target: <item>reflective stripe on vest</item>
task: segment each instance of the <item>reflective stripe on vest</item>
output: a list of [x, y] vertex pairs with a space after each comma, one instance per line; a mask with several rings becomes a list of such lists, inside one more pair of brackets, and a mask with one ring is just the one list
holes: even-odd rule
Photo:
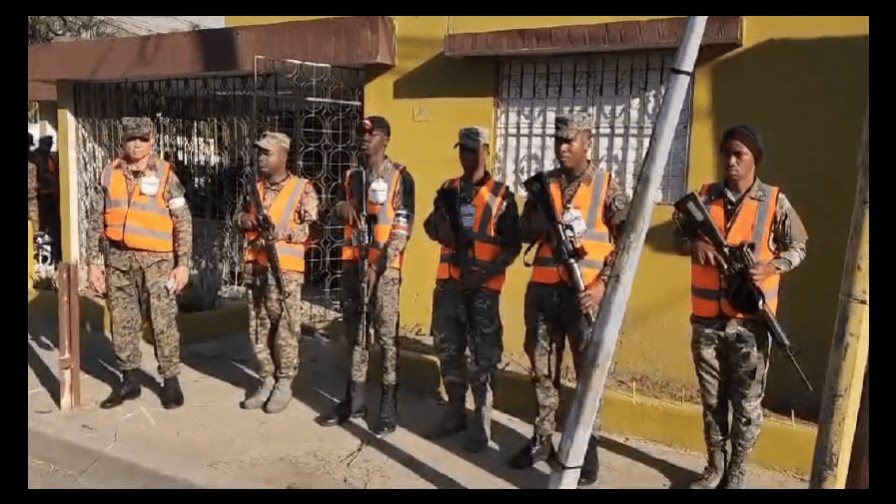
[[[754, 253], [757, 261], [766, 262], [773, 260], [774, 255], [769, 245], [779, 191], [777, 187], [771, 186], [760, 182], [759, 190], [766, 196], [760, 201], [749, 195], [745, 196], [730, 228], [726, 234], [726, 242], [730, 245], [735, 246], [747, 241], [754, 243]], [[714, 266], [700, 264], [692, 259], [691, 273], [692, 285], [691, 292], [692, 312], [696, 317], [713, 318], [722, 315], [733, 318], [749, 318], [748, 316], [735, 310], [725, 298], [720, 269]], [[706, 201], [713, 222], [723, 233], [726, 228], [723, 192], [724, 188], [722, 183], [704, 185], [699, 193]], [[776, 274], [767, 279], [759, 285], [772, 312], [776, 312], [780, 275]]]
[[[393, 230], [408, 232], [411, 223], [395, 225], [394, 195], [397, 190], [404, 167], [390, 161], [387, 166], [383, 177], [387, 183], [387, 199], [385, 204], [378, 205], [368, 202], [367, 215], [376, 215], [376, 223], [373, 227], [368, 254], [368, 262], [371, 266], [375, 265], [381, 253]], [[342, 249], [342, 260], [347, 261], [355, 261], [359, 259], [360, 253], [354, 238], [357, 228], [346, 223], [344, 235], [345, 244]], [[388, 267], [400, 270], [403, 266], [404, 252], [400, 252]], [[345, 186], [349, 201], [353, 200], [350, 182], [350, 171], [346, 176]], [[368, 187], [361, 190], [367, 191]]]
[[[308, 180], [290, 175], [283, 188], [275, 197], [267, 213], [275, 225], [275, 232], [287, 232], [300, 204]], [[305, 272], [305, 262], [304, 257], [305, 243], [288, 243], [284, 241], [276, 241], [275, 246], [281, 269], [286, 271]], [[247, 247], [245, 258], [246, 262], [255, 262], [262, 265], [269, 265], [268, 253], [262, 249], [254, 249]], [[253, 230], [246, 233], [247, 238], [250, 242], [258, 237], [258, 232]], [[264, 201], [264, 183], [258, 182], [259, 194]], [[252, 216], [257, 212], [253, 204], [248, 211]]]
[[[586, 287], [597, 278], [606, 258], [614, 248], [610, 241], [609, 232], [603, 218], [606, 194], [608, 190], [611, 176], [607, 170], [597, 170], [590, 185], [580, 184], [570, 204], [571, 208], [575, 208], [587, 215], [585, 233], [581, 241], [587, 257], [578, 261]], [[556, 260], [553, 249], [546, 243], [540, 243], [533, 264], [531, 282], [549, 284], [562, 282], [572, 284], [566, 267]], [[562, 218], [564, 213], [562, 193], [559, 177], [551, 177], [548, 182], [552, 201], [558, 214]]]
[[165, 196], [169, 176], [172, 170], [167, 162], [152, 159], [146, 171], [154, 171], [160, 175], [160, 182], [157, 194], [152, 196], [142, 194], [139, 180], [134, 181], [133, 195], [129, 197], [126, 178], [120, 159], [105, 168], [101, 176], [101, 184], [104, 189], [105, 203], [104, 220], [106, 237], [112, 241], [121, 242], [129, 249], [162, 252], [173, 252], [173, 223]]
[[[474, 231], [472, 235], [473, 243], [472, 250], [468, 250], [468, 257], [477, 263], [488, 263], [494, 261], [501, 253], [500, 239], [496, 234], [496, 211], [505, 200], [508, 193], [504, 184], [491, 178], [477, 190], [472, 202], [475, 208], [475, 214], [473, 226]], [[456, 251], [442, 245], [440, 252], [440, 261], [437, 271], [437, 279], [443, 280], [451, 278], [459, 281], [461, 271]], [[489, 278], [484, 285], [488, 289], [500, 292], [504, 284], [506, 276], [504, 272]], [[449, 181], [450, 186], [459, 188], [461, 178], [457, 178]]]

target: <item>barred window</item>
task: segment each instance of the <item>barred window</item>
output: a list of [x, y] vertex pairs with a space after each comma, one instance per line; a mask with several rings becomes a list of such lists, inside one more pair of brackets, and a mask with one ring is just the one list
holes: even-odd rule
[[[518, 193], [522, 195], [522, 182], [537, 171], [548, 170], [556, 166], [553, 136], [555, 116], [575, 112], [587, 112], [594, 118], [596, 136], [592, 156], [597, 166], [610, 169], [630, 196], [634, 191], [659, 113], [662, 97], [669, 80], [669, 72], [674, 56], [674, 51], [638, 51], [634, 52], [579, 55], [541, 58], [515, 58], [502, 61], [500, 67], [500, 84], [496, 123], [497, 127], [496, 173]], [[672, 203], [686, 193], [687, 171], [693, 90], [691, 85], [676, 129], [668, 163], [664, 168], [657, 202]]]

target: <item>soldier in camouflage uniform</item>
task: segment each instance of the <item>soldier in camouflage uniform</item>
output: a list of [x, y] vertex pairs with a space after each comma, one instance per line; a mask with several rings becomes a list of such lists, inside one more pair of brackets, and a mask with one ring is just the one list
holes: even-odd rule
[[[433, 211], [423, 224], [428, 237], [442, 245], [433, 302], [432, 331], [441, 366], [443, 382], [449, 399], [448, 409], [431, 437], [438, 439], [467, 429], [464, 448], [472, 452], [480, 452], [488, 445], [490, 436], [490, 417], [495, 376], [503, 351], [503, 329], [499, 309], [506, 268], [514, 261], [521, 249], [518, 211], [514, 195], [503, 183], [496, 181], [486, 169], [489, 151], [489, 132], [484, 128], [475, 126], [460, 129], [457, 145], [464, 176], [447, 180], [441, 189], [455, 191], [457, 202], [446, 203], [437, 194]], [[469, 383], [474, 401], [473, 423], [469, 430], [464, 401]], [[458, 220], [462, 237], [455, 236], [448, 213], [453, 212]], [[456, 208], [448, 209], [445, 204], [456, 204]], [[464, 251], [457, 249], [464, 242]]]
[[304, 251], [311, 224], [317, 220], [318, 198], [311, 182], [287, 172], [287, 162], [291, 139], [285, 134], [268, 132], [255, 144], [258, 150], [258, 169], [262, 180], [258, 185], [264, 211], [274, 226], [275, 248], [277, 252], [284, 294], [278, 290], [263, 239], [259, 235], [258, 217], [253, 204], [247, 201], [245, 209], [236, 216], [236, 226], [247, 234], [248, 248], [246, 255], [245, 276], [248, 280], [249, 312], [249, 323], [259, 367], [259, 377], [262, 383], [257, 391], [240, 403], [243, 409], [255, 409], [263, 406], [266, 413], [276, 413], [285, 409], [292, 398], [292, 383], [298, 371], [301, 303], [301, 290], [304, 279]]
[[[550, 458], [554, 453], [551, 437], [555, 427], [555, 416], [559, 401], [561, 359], [568, 338], [577, 376], [581, 376], [582, 358], [591, 329], [584, 312], [596, 313], [602, 300], [614, 257], [614, 244], [620, 235], [627, 211], [628, 199], [607, 170], [595, 167], [591, 161], [593, 120], [584, 113], [568, 116], [557, 116], [555, 123], [555, 151], [560, 167], [547, 173], [552, 193], [557, 193], [551, 199], [559, 216], [574, 234], [573, 245], [589, 251], [580, 262], [586, 290], [577, 295], [564, 266], [557, 262], [551, 247], [546, 218], [531, 198], [525, 204], [521, 219], [521, 240], [538, 247], [532, 275], [525, 297], [525, 349], [531, 362], [538, 409], [533, 438], [509, 462], [513, 468], [524, 468]], [[596, 482], [598, 469], [597, 438], [599, 427], [599, 419], [595, 424], [581, 472], [580, 485], [587, 485]]]
[[39, 139], [37, 148], [30, 152], [29, 158], [37, 167], [37, 193], [40, 228], [34, 228], [50, 240], [50, 251], [53, 262], [59, 262], [61, 258], [61, 226], [59, 205], [60, 201], [58, 163], [56, 156], [51, 150], [53, 145], [53, 136], [44, 136]]
[[[371, 333], [381, 346], [383, 355], [383, 380], [379, 415], [371, 431], [378, 436], [384, 436], [394, 431], [397, 425], [397, 375], [398, 353], [397, 345], [399, 298], [404, 252], [412, 232], [414, 217], [414, 180], [406, 167], [388, 158], [385, 153], [392, 131], [387, 120], [379, 115], [363, 119], [359, 128], [363, 168], [367, 174], [367, 188], [359, 187], [359, 171], [354, 169], [347, 172], [344, 197], [333, 209], [333, 215], [346, 224], [341, 285], [341, 298], [347, 342], [351, 348], [351, 375], [346, 387], [345, 399], [331, 412], [321, 416], [316, 420], [324, 426], [339, 425], [351, 418], [360, 418], [367, 414], [363, 388], [367, 378]], [[359, 203], [365, 191], [367, 200], [369, 243], [366, 276], [369, 299], [361, 299], [359, 271]], [[360, 335], [361, 303], [368, 303], [368, 335]]]
[[38, 198], [38, 168], [36, 164], [31, 161], [31, 148], [33, 145], [33, 136], [30, 132], [28, 135], [29, 147], [28, 174], [28, 217], [32, 224], [33, 230], [35, 234], [39, 231], [40, 218]]
[[[694, 225], [676, 212], [676, 244], [680, 253], [692, 256], [692, 340], [691, 347], [702, 398], [704, 431], [709, 463], [692, 488], [742, 488], [745, 477], [745, 462], [759, 435], [771, 340], [767, 328], [756, 317], [736, 313], [724, 298], [724, 287], [717, 264], [722, 260], [719, 253], [707, 240], [698, 234]], [[763, 155], [763, 144], [760, 135], [751, 127], [739, 126], [730, 129], [723, 136], [720, 148], [725, 176], [725, 181], [704, 186], [701, 195], [728, 242], [737, 245], [744, 241], [753, 241], [757, 263], [751, 271], [751, 278], [763, 291], [770, 307], [777, 306], [777, 287], [780, 275], [797, 267], [806, 256], [807, 232], [799, 216], [781, 191], [760, 181], [755, 173]], [[733, 422], [729, 429], [729, 401], [733, 412]], [[731, 452], [726, 445], [730, 439]]]
[[[176, 296], [188, 283], [192, 250], [192, 222], [183, 187], [170, 164], [152, 155], [153, 125], [149, 118], [122, 118], [122, 143], [123, 157], [116, 159], [102, 171], [99, 189], [104, 196], [104, 212], [88, 220], [88, 235], [89, 286], [98, 293], [105, 294], [111, 318], [113, 345], [123, 379], [100, 405], [104, 408], [112, 408], [139, 396], [141, 391], [133, 373], [140, 367], [142, 358], [139, 345], [145, 321], [151, 322], [159, 371], [164, 383], [161, 401], [166, 409], [180, 407], [184, 401], [178, 378], [180, 359], [180, 337], [175, 319], [177, 312]], [[108, 244], [108, 254], [104, 257], [101, 242]]]

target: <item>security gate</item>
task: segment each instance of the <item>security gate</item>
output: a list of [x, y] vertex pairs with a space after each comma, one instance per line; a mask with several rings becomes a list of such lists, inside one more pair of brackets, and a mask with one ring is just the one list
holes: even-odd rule
[[288, 166], [297, 174], [313, 183], [320, 201], [318, 225], [313, 228], [311, 240], [305, 251], [306, 272], [303, 293], [305, 315], [311, 324], [333, 321], [338, 304], [341, 270], [341, 248], [344, 226], [329, 219], [329, 212], [337, 200], [345, 173], [357, 161], [360, 153], [356, 127], [362, 118], [363, 74], [358, 70], [327, 65], [257, 56], [255, 60], [255, 90], [256, 136], [265, 131], [286, 132], [293, 140]]
[[156, 154], [172, 163], [186, 190], [186, 197], [193, 215], [194, 235], [193, 282], [180, 301], [182, 311], [210, 310], [225, 298], [242, 298], [244, 294], [242, 272], [243, 236], [233, 225], [233, 218], [244, 199], [247, 168], [256, 156], [252, 146], [260, 131], [271, 130], [287, 133], [294, 139], [288, 166], [294, 172], [312, 181], [320, 199], [320, 222], [306, 259], [305, 318], [314, 325], [335, 319], [338, 298], [342, 228], [330, 225], [328, 218], [342, 175], [358, 154], [355, 127], [362, 114], [363, 71], [284, 60], [258, 58], [255, 75], [106, 83], [79, 83], [74, 86], [75, 99], [81, 255], [86, 255], [86, 221], [101, 218], [102, 198], [98, 180], [102, 168], [120, 154], [122, 116], [148, 116], [156, 123]]

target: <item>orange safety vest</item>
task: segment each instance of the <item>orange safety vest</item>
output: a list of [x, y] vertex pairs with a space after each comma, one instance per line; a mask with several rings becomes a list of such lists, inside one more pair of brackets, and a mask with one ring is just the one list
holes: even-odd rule
[[[267, 214], [275, 225], [275, 231], [286, 231], [301, 202], [307, 181], [308, 180], [290, 175], [284, 186], [274, 199]], [[276, 241], [275, 246], [281, 269], [286, 271], [305, 272], [305, 262], [304, 257], [305, 243], [288, 243], [284, 241]], [[266, 250], [248, 247], [245, 254], [245, 262], [253, 262], [265, 266], [270, 264]], [[246, 232], [246, 236], [249, 242], [258, 238], [258, 230], [251, 230]], [[257, 185], [260, 196], [264, 202], [264, 185], [261, 181]], [[248, 214], [255, 215], [256, 211], [254, 205], [250, 205]]]
[[[372, 204], [368, 198], [367, 214], [376, 216], [376, 224], [372, 226], [372, 235], [368, 252], [368, 262], [371, 266], [375, 265], [393, 229], [402, 230], [409, 233], [410, 222], [403, 224], [395, 221], [394, 195], [400, 183], [401, 175], [406, 167], [390, 161], [383, 177], [387, 183], [387, 199], [385, 204], [380, 205]], [[355, 226], [346, 224], [344, 234], [345, 244], [342, 249], [342, 261], [359, 261], [360, 253], [355, 236], [357, 230]], [[404, 252], [400, 252], [388, 267], [399, 269], [403, 268]], [[346, 175], [345, 186], [349, 201], [353, 200], [350, 182], [350, 172]], [[365, 192], [368, 188], [362, 188]]]
[[172, 170], [169, 163], [157, 160], [151, 160], [147, 168], [151, 171], [154, 167], [160, 181], [157, 194], [153, 196], [142, 194], [138, 182], [129, 198], [126, 177], [120, 160], [116, 160], [102, 171], [101, 181], [105, 194], [105, 210], [104, 214], [105, 236], [111, 241], [122, 242], [130, 249], [160, 252], [173, 252], [173, 222], [165, 196], [168, 180]]
[[[725, 237], [727, 243], [735, 247], [749, 240], [755, 244], [754, 253], [758, 262], [767, 262], [775, 258], [769, 244], [779, 192], [778, 188], [760, 182], [760, 189], [766, 196], [760, 201], [746, 195], [735, 215], [735, 219]], [[731, 318], [752, 318], [735, 310], [724, 296], [724, 287], [720, 270], [716, 266], [700, 264], [692, 258], [691, 276], [692, 280], [692, 311], [695, 316], [706, 318], [715, 318], [722, 314]], [[726, 229], [722, 183], [704, 185], [699, 192], [706, 201], [713, 222], [721, 231]], [[780, 279], [780, 274], [771, 276], [759, 285], [765, 296], [765, 300], [772, 313], [776, 312]]]
[[[475, 208], [472, 255], [476, 263], [487, 263], [496, 259], [502, 252], [500, 241], [496, 234], [496, 213], [507, 197], [508, 191], [505, 185], [490, 177], [486, 183], [479, 187], [473, 198], [472, 204]], [[440, 261], [437, 271], [437, 280], [453, 279], [459, 280], [461, 272], [456, 250], [442, 245], [440, 253]], [[504, 272], [490, 277], [483, 286], [494, 291], [500, 292], [504, 284], [506, 276]], [[459, 188], [461, 179], [459, 177], [449, 181], [448, 186]]]
[[[47, 173], [43, 174], [39, 169], [38, 184], [38, 194], [42, 196], [52, 194], [58, 199], [59, 195], [59, 186], [58, 163], [56, 156], [51, 153], [46, 156]], [[35, 162], [36, 166], [40, 167], [40, 163]], [[42, 184], [41, 181], [42, 177], [44, 179]]]
[[[590, 185], [580, 184], [570, 204], [570, 208], [576, 209], [586, 217], [586, 231], [581, 240], [587, 257], [578, 261], [583, 277], [584, 284], [587, 286], [597, 278], [604, 264], [604, 260], [612, 251], [614, 246], [610, 241], [609, 230], [603, 220], [606, 195], [610, 184], [611, 174], [605, 170], [597, 170]], [[571, 285], [571, 281], [567, 268], [556, 260], [553, 249], [547, 242], [539, 243], [530, 282], [546, 284], [555, 284], [562, 281]], [[562, 191], [559, 177], [549, 177], [549, 187], [551, 198], [558, 215], [562, 217], [565, 211], [563, 207]]]

